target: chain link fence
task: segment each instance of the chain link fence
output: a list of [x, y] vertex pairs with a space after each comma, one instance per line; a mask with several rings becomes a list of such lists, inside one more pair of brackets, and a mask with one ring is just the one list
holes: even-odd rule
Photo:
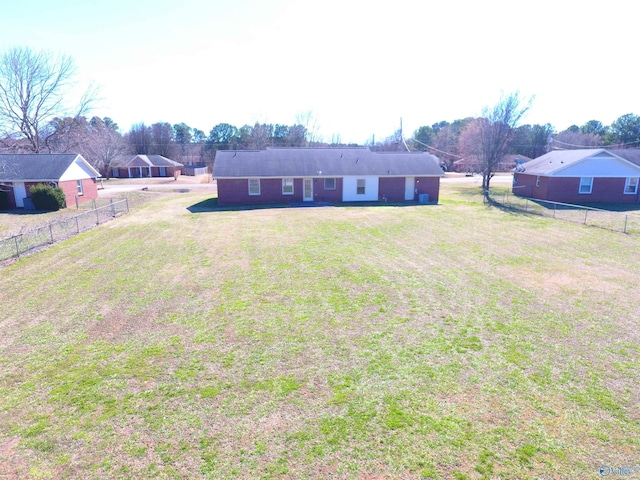
[[505, 208], [522, 211], [527, 213], [550, 217], [564, 221], [573, 222], [628, 234], [640, 235], [640, 215], [636, 212], [630, 212], [614, 211], [558, 202], [548, 201], [506, 194], [490, 197], [492, 203]]
[[110, 200], [108, 204], [87, 211], [83, 213], [55, 221], [43, 226], [35, 228], [7, 238], [0, 239], [0, 261], [16, 258], [42, 246], [49, 245], [73, 236], [123, 214], [128, 213], [129, 209], [128, 199], [116, 201]]

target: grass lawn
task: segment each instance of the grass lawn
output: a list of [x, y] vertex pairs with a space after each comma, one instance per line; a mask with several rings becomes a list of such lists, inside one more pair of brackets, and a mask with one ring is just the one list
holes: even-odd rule
[[0, 478], [327, 478], [362, 479], [597, 478], [602, 465], [614, 468], [640, 464], [639, 306], [638, 238], [541, 217], [511, 213], [483, 206], [477, 187], [446, 185], [439, 206], [290, 208], [190, 213], [187, 208], [208, 198], [201, 194], [159, 195], [120, 218], [0, 269]]

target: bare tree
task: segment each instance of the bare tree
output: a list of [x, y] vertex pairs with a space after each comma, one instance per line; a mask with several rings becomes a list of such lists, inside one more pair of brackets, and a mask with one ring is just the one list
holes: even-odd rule
[[563, 149], [590, 148], [598, 147], [603, 145], [603, 140], [601, 136], [593, 133], [574, 132], [569, 130], [565, 130], [552, 137], [552, 142], [551, 144], [552, 148]]
[[110, 177], [111, 169], [116, 166], [121, 157], [131, 151], [130, 146], [118, 131], [118, 126], [108, 116], [103, 119], [94, 116], [89, 123], [88, 133], [81, 149], [84, 157], [108, 179]]
[[40, 152], [43, 143], [41, 130], [51, 120], [56, 117], [78, 117], [87, 111], [95, 99], [96, 90], [90, 87], [81, 98], [76, 108], [67, 108], [66, 98], [73, 83], [75, 68], [72, 58], [64, 55], [56, 56], [44, 51], [37, 52], [25, 47], [16, 47], [9, 50], [0, 57], [0, 125], [8, 137], [18, 135], [27, 139], [31, 150], [36, 153]]
[[320, 128], [317, 117], [312, 110], [304, 112], [298, 112], [295, 117], [295, 124], [304, 127], [304, 139], [307, 144], [302, 146], [312, 146], [323, 141], [319, 133]]
[[477, 140], [479, 144], [479, 160], [483, 175], [482, 186], [484, 194], [488, 195], [491, 180], [498, 164], [508, 151], [509, 143], [519, 122], [531, 106], [531, 99], [524, 100], [517, 91], [508, 95], [502, 95], [498, 103], [492, 107], [486, 107], [483, 111], [483, 121], [477, 123]]

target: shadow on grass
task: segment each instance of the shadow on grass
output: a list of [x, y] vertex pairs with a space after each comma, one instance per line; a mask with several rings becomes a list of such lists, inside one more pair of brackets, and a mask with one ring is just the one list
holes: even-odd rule
[[286, 204], [261, 204], [239, 205], [219, 206], [217, 198], [210, 198], [187, 207], [187, 210], [193, 213], [218, 212], [227, 211], [242, 211], [272, 209], [293, 208], [336, 207], [396, 207], [421, 206], [438, 205], [435, 203], [429, 203], [407, 202], [398, 203], [388, 202], [346, 202], [342, 203], [314, 202], [293, 202]]
[[39, 215], [43, 214], [52, 213], [52, 211], [46, 210], [26, 209], [18, 208], [20, 209], [0, 210], [0, 215], [6, 214], [9, 215], [26, 216]]

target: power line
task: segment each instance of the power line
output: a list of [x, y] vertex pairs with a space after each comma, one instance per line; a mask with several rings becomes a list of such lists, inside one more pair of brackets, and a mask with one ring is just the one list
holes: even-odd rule
[[421, 142], [414, 138], [410, 139], [424, 146], [432, 149], [438, 152], [455, 157], [459, 159], [464, 159], [461, 156], [454, 154], [441, 150], [438, 149], [430, 145], [425, 144]]

